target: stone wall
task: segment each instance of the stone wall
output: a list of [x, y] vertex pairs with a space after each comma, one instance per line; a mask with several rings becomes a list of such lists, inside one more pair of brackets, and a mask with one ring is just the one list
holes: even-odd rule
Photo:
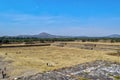
[[54, 43], [53, 42], [52, 46], [67, 47], [78, 48], [83, 49], [96, 50], [119, 50], [120, 49], [120, 45], [108, 44], [100, 44], [96, 43], [98, 44], [92, 43], [66, 43], [68, 42], [64, 43], [63, 42], [59, 43], [61, 42], [57, 43], [58, 42]]

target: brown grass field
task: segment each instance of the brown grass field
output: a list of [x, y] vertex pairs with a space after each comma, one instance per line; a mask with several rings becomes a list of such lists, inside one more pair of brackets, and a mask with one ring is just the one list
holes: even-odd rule
[[[5, 58], [4, 60], [7, 61], [12, 61], [12, 63], [10, 65], [6, 66], [12, 70], [8, 73], [12, 76], [14, 75], [18, 75], [25, 74], [25, 72], [29, 72], [29, 71], [33, 73], [34, 72], [43, 72], [47, 71], [61, 68], [65, 67], [69, 67], [75, 65], [87, 62], [89, 62], [97, 60], [106, 60], [114, 62], [120, 62], [119, 56], [108, 55], [108, 53], [116, 53], [113, 51], [103, 51], [89, 50], [73, 48], [62, 47], [46, 46], [39, 46], [41, 47], [35, 46], [37, 47], [30, 47], [8, 48], [0, 48], [0, 56], [1, 56]], [[47, 63], [51, 64], [53, 66], [47, 66]], [[4, 54], [8, 53], [7, 54], [7, 55]]]

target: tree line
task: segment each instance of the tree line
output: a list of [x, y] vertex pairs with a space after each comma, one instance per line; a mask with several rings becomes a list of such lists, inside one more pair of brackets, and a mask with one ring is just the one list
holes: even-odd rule
[[99, 37], [101, 38], [92, 37], [78, 38], [26, 38], [12, 37], [0, 37], [0, 44], [5, 44], [16, 43], [20, 43], [24, 42], [30, 44], [28, 43], [32, 43], [38, 41], [42, 43], [49, 42], [62, 41], [75, 41], [88, 42], [99, 42], [101, 40], [106, 41], [110, 41], [112, 43], [116, 42], [120, 42], [120, 38], [103, 38]]

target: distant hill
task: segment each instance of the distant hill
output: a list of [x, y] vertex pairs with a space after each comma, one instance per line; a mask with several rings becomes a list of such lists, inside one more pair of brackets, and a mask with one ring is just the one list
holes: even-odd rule
[[42, 32], [42, 33], [35, 35], [20, 35], [15, 37], [26, 38], [33, 38], [31, 37], [36, 38], [68, 38], [70, 36], [65, 36], [53, 35], [49, 34], [45, 32]]
[[37, 35], [33, 35], [32, 37], [39, 38], [59, 38], [63, 36], [52, 35], [44, 32], [43, 32]]
[[[53, 35], [48, 33], [49, 33], [43, 32], [39, 34], [36, 34], [36, 35], [19, 35], [19, 36], [14, 36], [14, 37], [19, 37], [19, 38], [91, 38], [89, 36], [60, 36], [60, 35]], [[120, 35], [119, 34], [113, 34], [108, 36], [99, 37], [99, 38], [103, 38], [104, 37], [104, 38], [120, 38]], [[5, 37], [12, 37], [12, 36], [5, 36]], [[98, 37], [94, 37], [94, 38], [98, 38]], [[93, 37], [92, 37], [93, 38]]]
[[26, 38], [75, 38], [84, 37], [88, 37], [86, 36], [66, 36], [54, 35], [44, 32], [41, 33], [36, 35], [20, 35], [15, 37]]
[[113, 34], [106, 37], [113, 38], [120, 38], [120, 35], [118, 34]]

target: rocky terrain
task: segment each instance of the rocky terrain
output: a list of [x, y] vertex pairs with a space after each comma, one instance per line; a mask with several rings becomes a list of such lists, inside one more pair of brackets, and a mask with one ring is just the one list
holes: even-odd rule
[[72, 67], [67, 68], [63, 68], [58, 70], [51, 71], [43, 73], [39, 73], [34, 75], [28, 76], [21, 76], [13, 79], [18, 80], [90, 80], [88, 79], [92, 80], [90, 79], [95, 80], [120, 80], [120, 64], [116, 63], [113, 63], [105, 61], [99, 61], [101, 60], [89, 63], [80, 64]]
[[4, 61], [4, 58], [2, 57], [0, 57], [0, 80], [8, 80], [9, 77], [8, 72], [10, 71], [10, 67], [9, 69], [8, 66], [11, 62], [12, 61]]

